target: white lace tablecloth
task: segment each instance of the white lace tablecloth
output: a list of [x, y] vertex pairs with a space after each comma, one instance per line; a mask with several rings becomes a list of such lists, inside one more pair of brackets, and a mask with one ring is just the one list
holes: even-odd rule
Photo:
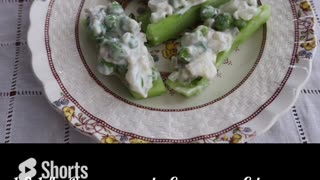
[[[31, 63], [31, 57], [27, 43], [27, 33], [29, 25], [29, 10], [33, 0], [0, 0], [0, 143], [86, 143], [97, 142], [94, 140], [81, 134], [70, 126], [52, 107], [47, 100], [44, 94], [40, 83], [32, 72]], [[248, 143], [320, 143], [320, 65], [318, 61], [320, 57], [320, 46], [318, 46], [318, 50], [313, 62], [313, 71], [310, 79], [303, 89], [299, 98], [291, 110], [281, 116], [279, 120], [268, 132]], [[311, 3], [316, 12], [316, 20], [317, 28], [320, 29], [320, 0], [310, 0]], [[320, 40], [320, 30], [318, 30], [318, 37]]]

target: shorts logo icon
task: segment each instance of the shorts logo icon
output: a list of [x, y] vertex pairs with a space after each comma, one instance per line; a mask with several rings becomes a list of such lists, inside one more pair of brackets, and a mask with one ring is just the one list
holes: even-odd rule
[[36, 174], [37, 172], [35, 168], [33, 167], [35, 167], [37, 163], [35, 159], [33, 158], [31, 158], [21, 163], [18, 168], [19, 168], [19, 169], [21, 173], [19, 175], [19, 180], [23, 180], [27, 179], [27, 178], [31, 180], [31, 178], [33, 178]]

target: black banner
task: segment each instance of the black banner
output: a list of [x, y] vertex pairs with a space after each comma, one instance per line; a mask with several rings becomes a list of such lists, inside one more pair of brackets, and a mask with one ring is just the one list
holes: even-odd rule
[[[3, 145], [0, 147], [4, 158], [1, 161], [1, 179], [10, 180], [79, 180], [92, 179], [96, 180], [119, 179], [158, 180], [218, 179], [235, 180], [259, 180], [290, 179], [309, 179], [306, 177], [315, 177], [317, 171], [312, 171], [313, 163], [320, 159], [315, 148], [307, 153], [302, 150], [297, 151], [298, 146], [288, 145], [283, 146], [277, 145], [94, 145], [85, 144], [81, 145]], [[311, 151], [315, 152], [314, 156]]]

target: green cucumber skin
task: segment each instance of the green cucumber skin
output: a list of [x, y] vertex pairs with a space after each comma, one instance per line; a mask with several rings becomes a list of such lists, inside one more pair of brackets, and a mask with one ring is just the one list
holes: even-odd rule
[[247, 24], [240, 32], [236, 37], [232, 46], [230, 50], [229, 51], [221, 52], [218, 56], [216, 62], [216, 67], [219, 68], [232, 53], [242, 44], [252, 36], [255, 32], [261, 28], [261, 26], [267, 22], [271, 15], [271, 6], [269, 5], [264, 5], [260, 7], [261, 11], [261, 12], [247, 23]]
[[209, 86], [209, 80], [205, 79], [207, 78], [203, 78], [192, 84], [185, 86], [179, 83], [171, 81], [172, 80], [167, 80], [165, 83], [172, 89], [176, 92], [183, 95], [187, 97], [190, 97], [195, 96], [199, 94], [206, 88]]
[[[262, 11], [258, 15], [248, 22], [246, 26], [242, 29], [235, 39], [234, 43], [229, 51], [223, 52], [218, 55], [216, 63], [216, 67], [219, 68], [232, 53], [253, 34], [264, 24], [267, 22], [271, 15], [271, 6], [269, 5], [264, 5], [260, 7]], [[202, 92], [196, 91], [193, 93], [189, 93], [190, 87], [181, 85], [180, 83], [167, 80], [166, 83], [168, 86], [177, 92], [187, 97], [191, 97], [201, 93]], [[201, 86], [198, 90], [203, 90], [207, 87], [209, 86], [209, 82], [207, 79], [203, 78], [198, 82], [204, 82], [208, 81], [208, 83], [203, 83], [199, 85]], [[195, 86], [190, 89], [192, 89], [196, 88]], [[182, 90], [185, 89], [184, 91]]]
[[[153, 83], [153, 85], [152, 89], [149, 90], [148, 94], [148, 98], [160, 96], [166, 93], [167, 93], [167, 89], [161, 77], [159, 77], [159, 79]], [[135, 92], [130, 90], [131, 93], [134, 98], [138, 100], [145, 99], [144, 97], [139, 94]]]
[[187, 29], [195, 25], [196, 23], [201, 21], [200, 14], [201, 7], [204, 5], [211, 5], [215, 7], [217, 7], [230, 1], [231, 0], [208, 0], [208, 1], [202, 4], [200, 4], [191, 8], [185, 13], [181, 15], [173, 15], [157, 23], [149, 24], [147, 28], [146, 34], [147, 36], [148, 42], [151, 46], [155, 46], [167, 41], [171, 39], [173, 39], [177, 37]]

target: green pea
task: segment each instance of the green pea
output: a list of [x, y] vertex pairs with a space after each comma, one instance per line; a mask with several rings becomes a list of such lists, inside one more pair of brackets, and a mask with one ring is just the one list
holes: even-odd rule
[[123, 38], [124, 42], [132, 49], [134, 49], [138, 47], [139, 43], [137, 37], [133, 36], [135, 35], [130, 34], [126, 34]]
[[129, 47], [132, 49], [134, 49], [138, 47], [138, 41], [134, 39], [133, 40], [129, 42]]
[[124, 13], [124, 10], [121, 5], [117, 2], [114, 2], [108, 7], [107, 12], [108, 14], [119, 15]]
[[104, 75], [112, 75], [115, 71], [114, 72], [115, 68], [114, 64], [104, 61], [106, 60], [100, 59], [100, 61], [98, 67], [97, 67], [99, 72]]
[[201, 31], [201, 32], [203, 36], [207, 36], [208, 32], [209, 32], [209, 28], [205, 26], [203, 26], [200, 31]]
[[110, 50], [110, 55], [112, 59], [116, 59], [120, 61], [121, 60], [122, 60], [129, 56], [128, 55], [127, 53], [123, 48], [121, 44], [122, 43], [116, 42], [107, 42], [107, 44], [106, 44]]
[[132, 34], [138, 33], [140, 32], [140, 28], [139, 24], [135, 21], [131, 19], [130, 18], [125, 16], [126, 17], [121, 18], [120, 23], [120, 29], [124, 32], [129, 32], [134, 33]]
[[234, 19], [233, 18], [229, 13], [222, 13], [224, 14], [219, 14], [215, 19], [215, 21], [213, 25], [213, 28], [216, 30], [220, 31], [224, 31], [232, 27]]
[[126, 74], [128, 70], [127, 65], [117, 65], [115, 68], [116, 73], [120, 74], [121, 75], [125, 75]]
[[187, 62], [190, 62], [191, 56], [191, 54], [188, 48], [182, 48], [179, 52], [178, 57], [179, 59]]
[[105, 23], [108, 31], [116, 30], [115, 29], [116, 25], [117, 27], [118, 20], [117, 16], [113, 15], [108, 15], [105, 19]]
[[208, 19], [216, 17], [220, 12], [220, 10], [210, 5], [206, 5], [202, 7], [200, 16], [203, 21]]
[[235, 26], [240, 30], [246, 26], [247, 24], [248, 23], [244, 20], [240, 19], [239, 20], [235, 20], [234, 23]]

